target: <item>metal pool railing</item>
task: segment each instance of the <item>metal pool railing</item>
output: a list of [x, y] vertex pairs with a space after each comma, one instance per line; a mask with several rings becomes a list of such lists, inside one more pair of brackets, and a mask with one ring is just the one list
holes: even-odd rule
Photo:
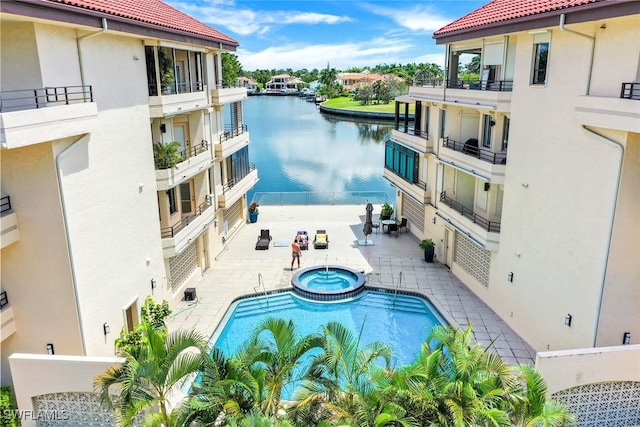
[[390, 195], [383, 191], [354, 191], [352, 192], [258, 192], [253, 195], [251, 202], [256, 202], [261, 205], [352, 205], [365, 204], [368, 202], [375, 204], [392, 203]]

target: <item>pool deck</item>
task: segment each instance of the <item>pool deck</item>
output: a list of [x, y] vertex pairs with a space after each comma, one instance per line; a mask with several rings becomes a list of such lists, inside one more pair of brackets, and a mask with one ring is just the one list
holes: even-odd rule
[[[309, 206], [261, 206], [258, 223], [246, 225], [226, 243], [225, 250], [218, 254], [215, 263], [204, 274], [200, 282], [196, 285], [197, 303], [181, 301], [174, 309], [168, 323], [170, 329], [195, 329], [210, 337], [235, 298], [244, 295], [255, 294], [260, 274], [267, 290], [291, 288], [291, 279], [297, 268], [290, 270], [291, 255], [289, 246], [274, 246], [275, 242], [291, 242], [298, 230], [306, 230], [310, 236], [309, 250], [303, 252], [301, 267], [330, 264], [343, 265], [365, 272], [367, 286], [394, 289], [402, 271], [402, 280], [398, 289], [420, 293], [428, 298], [447, 320], [464, 328], [472, 322], [475, 339], [485, 346], [495, 339], [493, 349], [509, 364], [534, 364], [536, 352], [481, 300], [441, 264], [425, 262], [416, 238], [410, 233], [389, 236], [380, 232], [369, 237], [375, 245], [359, 245], [358, 240], [364, 240], [363, 227], [365, 212], [365, 205], [329, 206]], [[314, 249], [312, 243], [316, 229], [325, 229], [329, 237], [329, 249]], [[255, 244], [261, 229], [269, 229], [273, 239], [268, 250], [254, 250]], [[381, 208], [376, 204], [374, 211], [374, 221]], [[264, 292], [260, 285], [259, 292]]]

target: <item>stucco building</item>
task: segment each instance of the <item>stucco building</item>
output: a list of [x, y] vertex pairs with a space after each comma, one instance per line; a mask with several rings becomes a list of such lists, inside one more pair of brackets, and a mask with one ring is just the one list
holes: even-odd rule
[[9, 0], [1, 2], [1, 71], [0, 144], [2, 199], [2, 344], [2, 384], [11, 382], [7, 359], [13, 352], [97, 356], [114, 354], [114, 341], [122, 328], [131, 329], [138, 320], [139, 310], [147, 296], [176, 303], [212, 263], [227, 239], [246, 222], [246, 194], [258, 180], [257, 171], [248, 156], [249, 133], [241, 111], [246, 88], [222, 88], [221, 52], [236, 50], [237, 41], [157, 0], [148, 0], [142, 8], [138, 2], [118, 0], [38, 1]]
[[[434, 32], [435, 41], [446, 48], [445, 80], [416, 82], [407, 95], [396, 99], [396, 121], [391, 140], [387, 143], [384, 175], [397, 190], [397, 216], [408, 218], [409, 230], [419, 238], [434, 238], [437, 260], [447, 266], [539, 352], [613, 346], [640, 343], [640, 91], [640, 16], [637, 2], [588, 0], [535, 2], [495, 0]], [[459, 81], [458, 70], [479, 55], [481, 68], [478, 81]], [[639, 377], [640, 366], [627, 365], [627, 379]], [[407, 120], [409, 104], [415, 104], [415, 122]]]

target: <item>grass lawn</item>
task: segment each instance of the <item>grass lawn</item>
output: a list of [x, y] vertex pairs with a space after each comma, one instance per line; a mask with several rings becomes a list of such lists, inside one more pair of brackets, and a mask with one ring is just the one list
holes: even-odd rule
[[[365, 111], [389, 113], [395, 113], [395, 103], [393, 100], [386, 104], [375, 104], [376, 101], [369, 105], [361, 105], [359, 101], [355, 101], [348, 97], [339, 97], [330, 99], [321, 104], [324, 106], [330, 108], [350, 110]], [[415, 104], [410, 105], [409, 113], [413, 115], [415, 108]]]

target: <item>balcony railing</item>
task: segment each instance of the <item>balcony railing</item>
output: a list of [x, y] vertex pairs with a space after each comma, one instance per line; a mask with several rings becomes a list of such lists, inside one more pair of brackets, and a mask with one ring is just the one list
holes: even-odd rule
[[446, 80], [447, 88], [456, 89], [482, 90], [491, 91], [509, 92], [513, 90], [513, 81], [501, 80], [488, 82], [484, 82], [473, 79], [469, 79], [465, 80]]
[[219, 137], [220, 143], [229, 140], [242, 134], [247, 132], [247, 127], [246, 123], [235, 127], [231, 126], [225, 127], [225, 131]]
[[201, 204], [197, 207], [194, 215], [188, 216], [183, 217], [180, 221], [172, 226], [168, 227], [161, 228], [161, 238], [173, 238], [181, 231], [190, 224], [193, 220], [199, 216], [211, 206], [210, 199]]
[[1, 293], [0, 291], [0, 309], [1, 309], [7, 306], [9, 303], [6, 291], [2, 291]]
[[60, 105], [67, 105], [77, 103], [93, 102], [92, 86], [68, 86], [64, 87], [50, 87], [22, 90], [4, 91], [0, 92], [0, 112], [5, 112], [26, 110], [43, 108]]
[[640, 100], [640, 82], [631, 83], [622, 83], [620, 98], [638, 100]]
[[223, 183], [223, 193], [225, 193], [229, 190], [233, 188], [235, 184], [243, 179], [253, 171], [255, 170], [255, 163], [250, 163], [248, 169], [244, 175], [237, 180], [232, 179], [228, 180], [224, 185]]
[[189, 149], [181, 151], [177, 154], [180, 159], [156, 158], [155, 163], [156, 169], [160, 170], [164, 169], [168, 169], [174, 166], [175, 164], [183, 162], [189, 158], [194, 157], [204, 152], [208, 149], [208, 141], [202, 139], [201, 143], [190, 147]]
[[448, 137], [444, 137], [443, 146], [479, 159], [494, 164], [506, 164], [507, 157], [507, 153], [504, 152], [496, 153], [486, 148], [478, 147], [478, 141], [475, 139], [470, 139], [463, 143], [453, 140]]
[[2, 196], [0, 199], [0, 214], [10, 211], [12, 209], [11, 205], [10, 196]]
[[465, 207], [461, 204], [447, 196], [446, 197], [446, 191], [440, 194], [440, 201], [453, 209], [472, 221], [474, 223], [480, 225], [484, 229], [490, 232], [500, 232], [500, 228], [501, 226], [500, 222], [490, 221], [483, 217], [473, 212], [473, 210]]
[[410, 135], [418, 136], [420, 137], [428, 140], [428, 132], [425, 130], [421, 130], [421, 129], [410, 126], [406, 128], [404, 126], [398, 125], [394, 127], [394, 130]]
[[444, 80], [443, 79], [435, 78], [432, 78], [428, 79], [416, 79], [414, 82], [414, 86], [425, 87], [442, 87], [443, 85]]
[[384, 169], [392, 173], [396, 176], [402, 179], [408, 183], [415, 186], [419, 187], [421, 190], [426, 191], [428, 190], [427, 185], [427, 183], [420, 180], [413, 181], [409, 180], [404, 176], [399, 173], [393, 169], [385, 165]]

